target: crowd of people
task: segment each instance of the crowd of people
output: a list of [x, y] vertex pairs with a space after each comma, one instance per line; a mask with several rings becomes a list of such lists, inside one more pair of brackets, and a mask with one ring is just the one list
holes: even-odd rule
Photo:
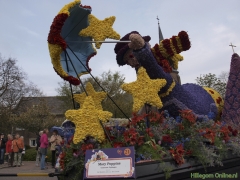
[[7, 139], [6, 140], [3, 133], [1, 133], [0, 148], [0, 165], [4, 164], [5, 157], [7, 157], [8, 166], [19, 167], [24, 164], [22, 162], [23, 156], [25, 153], [25, 149], [23, 136], [20, 136], [17, 132], [14, 137], [10, 134], [7, 135]]
[[[7, 135], [7, 139], [5, 138], [3, 133], [1, 133], [0, 136], [0, 167], [3, 163], [4, 165], [5, 158], [9, 166], [14, 167], [19, 167], [25, 164], [22, 163], [22, 162], [25, 151], [24, 138], [17, 133], [14, 136], [10, 134]], [[47, 151], [49, 147], [52, 153], [52, 157], [51, 164], [54, 169], [56, 162], [56, 149], [60, 148], [63, 141], [62, 137], [59, 135], [57, 130], [54, 130], [50, 138], [48, 138], [48, 136], [49, 132], [47, 128], [42, 131], [40, 131], [38, 136], [36, 140], [36, 166], [40, 166], [41, 170], [47, 169], [46, 165], [46, 161]]]

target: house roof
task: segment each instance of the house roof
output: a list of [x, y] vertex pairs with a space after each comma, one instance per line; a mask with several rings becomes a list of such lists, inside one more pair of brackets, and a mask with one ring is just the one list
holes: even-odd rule
[[67, 109], [66, 108], [64, 105], [64, 101], [58, 96], [47, 96], [43, 97], [22, 97], [15, 109], [15, 112], [18, 113], [23, 112], [27, 110], [27, 108], [31, 108], [30, 107], [39, 105], [41, 102], [45, 102], [49, 109], [51, 114], [56, 115], [64, 115]]

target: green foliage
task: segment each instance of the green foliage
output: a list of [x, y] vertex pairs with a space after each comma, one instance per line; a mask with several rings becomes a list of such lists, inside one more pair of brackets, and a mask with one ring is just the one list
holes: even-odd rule
[[[26, 149], [25, 154], [23, 157], [23, 161], [36, 161], [36, 157], [37, 153], [36, 148], [28, 148], [30, 149]], [[51, 162], [52, 154], [50, 150], [51, 149], [48, 149], [47, 154], [47, 162]]]
[[162, 148], [163, 147], [158, 146], [160, 145], [155, 145], [155, 147], [154, 147], [146, 142], [146, 143], [140, 146], [136, 149], [137, 154], [141, 154], [145, 157], [147, 158], [148, 156], [150, 160], [151, 159], [162, 161], [163, 159], [163, 155], [165, 154]]
[[12, 124], [13, 124], [19, 128], [23, 128], [29, 132], [31, 132], [35, 134], [38, 134], [39, 131], [44, 129], [45, 128], [50, 128], [53, 126], [61, 125], [59, 124], [62, 122], [58, 122], [55, 115], [52, 115], [50, 112], [50, 107], [47, 106], [46, 102], [42, 99], [40, 99], [40, 102], [36, 105], [32, 105], [34, 106], [27, 107], [25, 112], [22, 112], [18, 115], [16, 114], [12, 116]]
[[201, 75], [201, 76], [196, 78], [196, 80], [197, 84], [201, 86], [206, 87], [212, 88], [219, 92], [222, 97], [224, 98], [226, 90], [227, 80], [228, 73], [224, 72], [222, 72], [219, 76], [218, 78], [215, 74], [210, 74], [212, 73]]

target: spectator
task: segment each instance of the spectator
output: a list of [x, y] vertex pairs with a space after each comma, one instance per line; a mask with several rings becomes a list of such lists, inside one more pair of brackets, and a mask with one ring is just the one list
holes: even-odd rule
[[51, 146], [50, 149], [52, 152], [52, 168], [55, 168], [56, 160], [56, 146], [60, 146], [62, 141], [62, 139], [60, 135], [59, 135], [57, 130], [54, 130], [52, 135], [50, 139]]
[[8, 158], [8, 166], [13, 166], [14, 155], [13, 150], [13, 136], [10, 134], [8, 134], [8, 140], [6, 144], [6, 154]]
[[13, 140], [13, 144], [14, 160], [14, 167], [18, 166], [19, 168], [21, 164], [21, 160], [22, 154], [21, 150], [23, 150], [24, 146], [23, 140], [21, 139], [19, 134], [18, 133], [15, 135], [15, 139]]
[[[21, 166], [25, 164], [22, 163], [23, 159], [23, 158], [25, 154], [25, 145], [24, 145], [22, 153], [21, 162], [20, 166], [21, 164]], [[23, 136], [19, 137], [22, 139], [23, 143], [24, 144], [25, 144], [24, 141], [24, 137]]]
[[48, 140], [48, 136], [47, 135], [49, 131], [47, 130], [49, 129], [44, 129], [40, 139], [40, 145], [41, 161], [41, 170], [47, 169], [47, 167], [45, 167], [45, 158], [47, 154], [48, 142], [49, 144]]
[[37, 151], [36, 158], [36, 166], [39, 166], [40, 158], [41, 158], [40, 149], [40, 140], [41, 136], [43, 133], [43, 131], [40, 131], [38, 136], [36, 140], [36, 145], [37, 143], [36, 150]]
[[4, 164], [5, 151], [6, 147], [6, 141], [4, 137], [4, 135], [2, 132], [0, 135], [0, 164]]

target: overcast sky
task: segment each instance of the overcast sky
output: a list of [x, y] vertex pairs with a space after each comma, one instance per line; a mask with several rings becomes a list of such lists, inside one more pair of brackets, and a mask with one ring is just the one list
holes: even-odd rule
[[[174, 35], [183, 30], [188, 32], [192, 46], [190, 50], [182, 53], [184, 57], [184, 61], [180, 62], [179, 69], [182, 83], [195, 83], [195, 79], [201, 74], [214, 73], [218, 75], [223, 71], [229, 71], [231, 58], [233, 51], [229, 45], [231, 42], [236, 45], [235, 52], [240, 53], [240, 0], [203, 0], [199, 1], [195, 0], [113, 0], [82, 0], [82, 5], [90, 5], [92, 8], [92, 14], [101, 20], [110, 16], [116, 16], [116, 20], [113, 26], [116, 31], [122, 36], [134, 30], [139, 31], [143, 36], [150, 35], [152, 39], [150, 42], [151, 46], [158, 42], [158, 33], [156, 16], [159, 16], [161, 28], [164, 38], [169, 38]], [[28, 75], [29, 80], [35, 83], [46, 95], [51, 96], [57, 94], [55, 90], [58, 86], [58, 82], [62, 81], [60, 77], [53, 70], [47, 45], [47, 38], [51, 23], [61, 8], [72, 0], [43, 0], [39, 1], [27, 0], [0, 0], [0, 52], [2, 56], [6, 58], [11, 57], [18, 60], [18, 64]], [[93, 76], [97, 76], [110, 69], [113, 71], [120, 71], [126, 78], [126, 82], [134, 81], [136, 78], [135, 70], [127, 66], [119, 67], [115, 61], [114, 44], [103, 44], [95, 57], [91, 59], [90, 64]], [[88, 74], [81, 77], [88, 77]]]

